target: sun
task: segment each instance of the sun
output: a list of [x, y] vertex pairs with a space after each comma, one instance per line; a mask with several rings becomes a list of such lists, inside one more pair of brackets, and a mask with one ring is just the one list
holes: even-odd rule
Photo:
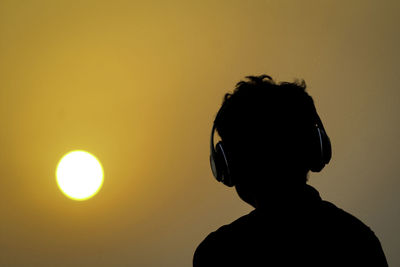
[[103, 168], [99, 160], [94, 156], [88, 152], [81, 150], [75, 150], [64, 155], [59, 162], [56, 169], [56, 178], [58, 186], [63, 193], [64, 194], [71, 199], [81, 201], [86, 200], [94, 196], [102, 187], [104, 176]]

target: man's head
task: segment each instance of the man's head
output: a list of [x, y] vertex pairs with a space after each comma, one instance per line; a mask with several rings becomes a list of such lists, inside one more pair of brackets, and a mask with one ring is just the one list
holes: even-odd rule
[[247, 81], [242, 81], [237, 84], [233, 93], [227, 93], [214, 121], [214, 125], [221, 138], [228, 160], [231, 174], [239, 194], [245, 201], [255, 195], [265, 195], [265, 190], [290, 189], [305, 185], [307, 179], [307, 172], [314, 167], [315, 159], [321, 151], [318, 128], [323, 127], [316, 112], [312, 98], [305, 92], [306, 86], [304, 81], [292, 83], [285, 82], [276, 83], [267, 75], [260, 76], [249, 76]]

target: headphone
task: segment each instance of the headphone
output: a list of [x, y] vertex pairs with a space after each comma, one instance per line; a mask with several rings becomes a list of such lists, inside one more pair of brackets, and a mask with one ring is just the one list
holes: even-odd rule
[[[330, 140], [325, 130], [321, 120], [314, 107], [315, 121], [315, 129], [312, 130], [313, 133], [312, 140], [313, 147], [310, 149], [315, 150], [311, 153], [311, 157], [310, 170], [313, 172], [319, 172], [323, 169], [325, 165], [329, 163], [332, 153]], [[222, 183], [229, 187], [235, 186], [235, 182], [233, 179], [231, 174], [231, 170], [229, 162], [224, 145], [222, 140], [220, 141], [214, 147], [214, 134], [216, 130], [216, 126], [214, 121], [212, 129], [210, 144], [210, 162], [211, 168], [213, 175], [217, 181]]]

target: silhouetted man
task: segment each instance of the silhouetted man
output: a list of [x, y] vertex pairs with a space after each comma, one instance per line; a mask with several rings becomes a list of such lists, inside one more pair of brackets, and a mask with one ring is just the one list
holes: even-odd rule
[[[213, 174], [217, 180], [228, 186], [234, 186], [240, 198], [255, 208], [252, 212], [227, 225], [221, 227], [207, 236], [197, 248], [193, 260], [194, 267], [207, 266], [388, 266], [379, 241], [372, 230], [355, 217], [326, 201], [321, 200], [318, 192], [307, 184], [307, 176], [309, 171], [319, 172], [331, 159], [331, 144], [316, 110], [312, 99], [305, 91], [306, 87], [305, 83], [276, 83], [267, 75], [257, 77], [250, 76], [248, 81], [240, 81], [232, 94], [226, 94], [222, 106], [216, 116], [212, 130], [210, 160]], [[214, 131], [219, 133], [221, 140], [214, 146]]]

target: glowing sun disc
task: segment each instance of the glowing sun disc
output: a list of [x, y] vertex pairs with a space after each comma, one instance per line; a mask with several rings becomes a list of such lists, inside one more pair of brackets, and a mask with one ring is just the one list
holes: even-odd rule
[[61, 158], [56, 169], [56, 176], [57, 184], [61, 191], [69, 198], [80, 201], [88, 199], [95, 195], [100, 189], [102, 187], [104, 175], [103, 169], [99, 160], [94, 156], [88, 152], [80, 150], [76, 150], [68, 153]]

